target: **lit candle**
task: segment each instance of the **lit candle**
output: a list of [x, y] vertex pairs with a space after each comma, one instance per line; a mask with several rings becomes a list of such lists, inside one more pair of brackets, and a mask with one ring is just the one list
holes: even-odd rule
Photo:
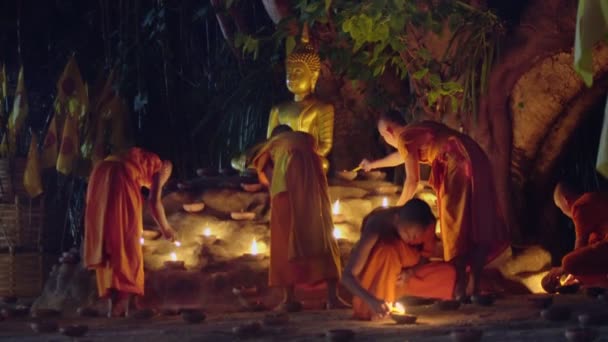
[[177, 261], [177, 256], [175, 252], [173, 252], [169, 255], [171, 256], [171, 260], [173, 261]]
[[342, 238], [342, 234], [339, 228], [335, 227], [334, 227], [333, 231], [333, 235], [335, 239], [339, 239]]
[[211, 236], [211, 229], [208, 227], [206, 227], [203, 232], [203, 235], [207, 237]]
[[251, 245], [251, 254], [253, 255], [257, 255], [258, 253], [258, 247], [256, 239], [254, 238]]
[[332, 211], [333, 215], [336, 215], [340, 214], [340, 204], [339, 200], [336, 200], [332, 207]]
[[388, 201], [387, 197], [384, 197], [382, 201], [382, 207], [386, 208], [387, 206], [388, 208]]
[[402, 315], [406, 314], [406, 311], [404, 307], [401, 303], [397, 302], [393, 304], [392, 307], [391, 311], [398, 314]]
[[140, 245], [142, 245], [143, 247], [144, 243], [144, 238], [142, 238], [144, 237], [140, 238], [139, 242], [140, 240]]
[[175, 246], [180, 247], [181, 246], [181, 242], [177, 241], [174, 242]]

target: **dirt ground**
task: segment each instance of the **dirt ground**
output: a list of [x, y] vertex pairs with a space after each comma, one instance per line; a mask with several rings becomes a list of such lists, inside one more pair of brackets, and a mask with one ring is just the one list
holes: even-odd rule
[[[539, 316], [540, 310], [532, 307], [528, 299], [534, 296], [514, 296], [497, 300], [491, 308], [467, 304], [456, 311], [438, 311], [432, 307], [410, 307], [408, 312], [419, 316], [415, 325], [397, 325], [390, 319], [373, 322], [361, 322], [350, 319], [351, 312], [347, 310], [331, 311], [312, 311], [290, 314], [290, 323], [280, 327], [263, 327], [261, 331], [244, 339], [251, 341], [322, 341], [326, 339], [325, 332], [331, 329], [349, 329], [355, 332], [355, 341], [451, 341], [450, 332], [460, 327], [474, 327], [483, 331], [483, 341], [567, 341], [564, 335], [565, 329], [578, 326], [578, 315], [582, 313], [608, 313], [608, 304], [604, 301], [582, 295], [555, 295], [554, 306], [565, 306], [572, 309], [571, 319], [564, 322], [549, 322]], [[59, 319], [60, 326], [72, 324], [86, 324], [90, 331], [80, 341], [157, 341], [233, 341], [243, 339], [232, 333], [232, 328], [241, 324], [263, 319], [266, 312], [253, 313], [209, 314], [205, 322], [198, 324], [187, 324], [178, 316], [157, 316], [147, 320], [128, 318], [119, 319], [91, 318]], [[28, 318], [0, 321], [0, 341], [71, 341], [59, 333], [37, 334], [31, 330]], [[591, 327], [598, 333], [597, 341], [608, 341], [608, 325]]]

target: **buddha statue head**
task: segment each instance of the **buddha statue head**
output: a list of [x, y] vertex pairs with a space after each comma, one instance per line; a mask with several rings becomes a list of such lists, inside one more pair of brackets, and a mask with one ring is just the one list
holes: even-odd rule
[[288, 90], [297, 96], [306, 96], [314, 91], [320, 72], [321, 65], [320, 58], [309, 41], [308, 27], [305, 23], [302, 34], [301, 41], [287, 57], [286, 64], [286, 83]]

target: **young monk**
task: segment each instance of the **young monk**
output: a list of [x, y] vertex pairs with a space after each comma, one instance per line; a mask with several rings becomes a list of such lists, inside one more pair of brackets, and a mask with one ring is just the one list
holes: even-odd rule
[[340, 277], [340, 256], [338, 247], [332, 235], [333, 226], [327, 181], [322, 166], [322, 160], [317, 151], [313, 137], [303, 132], [295, 132], [285, 125], [279, 125], [273, 131], [269, 140], [261, 149], [253, 160], [253, 164], [258, 171], [261, 182], [270, 188], [271, 206], [270, 228], [271, 232], [270, 255], [269, 286], [284, 288], [284, 300], [277, 310], [298, 311], [303, 306], [295, 299], [294, 288], [295, 284], [311, 284], [327, 281], [327, 309], [345, 307], [337, 295], [337, 282]]
[[478, 296], [481, 272], [485, 264], [508, 247], [508, 231], [499, 214], [491, 168], [488, 158], [478, 144], [470, 138], [440, 123], [428, 121], [407, 125], [400, 112], [390, 111], [383, 114], [378, 122], [378, 130], [386, 142], [399, 150], [384, 158], [374, 161], [363, 160], [360, 165], [365, 171], [405, 164], [406, 179], [397, 205], [402, 205], [412, 198], [417, 190], [420, 178], [419, 164], [431, 164], [431, 175], [429, 183], [438, 195], [438, 207], [445, 261], [454, 262], [457, 276], [454, 297], [461, 300], [466, 298], [467, 279], [465, 271], [467, 266], [471, 266], [473, 281], [473, 294]]
[[443, 262], [428, 262], [436, 244], [435, 232], [435, 218], [427, 203], [419, 199], [412, 199], [403, 206], [386, 209], [376, 209], [365, 218], [362, 225], [360, 240], [355, 245], [343, 273], [342, 283], [354, 294], [353, 302], [354, 318], [368, 320], [378, 316], [382, 317], [389, 313], [389, 304], [404, 295], [429, 298], [446, 299], [452, 298], [455, 279], [455, 270], [451, 264]]
[[553, 287], [557, 286], [561, 275], [571, 275], [585, 286], [594, 287], [594, 286], [608, 288], [608, 193], [596, 192], [578, 193], [563, 183], [558, 183], [554, 191], [554, 201], [557, 207], [567, 216], [573, 220], [576, 236], [574, 250], [562, 258], [562, 269], [550, 273], [549, 277], [555, 277]]
[[172, 163], [168, 161], [161, 161], [157, 155], [138, 148], [132, 148], [121, 154], [110, 156], [96, 166], [91, 173], [87, 190], [85, 220], [84, 261], [85, 266], [96, 271], [97, 284], [99, 296], [103, 298], [107, 297], [109, 304], [108, 317], [127, 315], [133, 304], [133, 295], [144, 295], [144, 282], [143, 257], [140, 241], [143, 229], [143, 200], [141, 192], [142, 186], [150, 189], [148, 200], [152, 214], [165, 238], [172, 240], [175, 233], [167, 221], [161, 201], [161, 191], [172, 172]]

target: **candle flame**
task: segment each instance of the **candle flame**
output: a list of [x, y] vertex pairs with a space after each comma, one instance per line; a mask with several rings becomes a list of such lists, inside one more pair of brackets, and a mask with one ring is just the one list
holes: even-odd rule
[[388, 208], [388, 201], [387, 197], [384, 197], [382, 201], [382, 207], [386, 208], [387, 206]]
[[340, 214], [340, 201], [338, 200], [336, 200], [333, 205], [332, 208], [332, 214], [336, 215]]
[[257, 255], [258, 253], [258, 247], [256, 239], [254, 238], [251, 245], [251, 254], [253, 255]]
[[207, 227], [207, 228], [204, 229], [203, 234], [203, 235], [208, 237], [211, 236], [211, 229]]
[[175, 246], [180, 247], [181, 246], [181, 242], [177, 241], [174, 242]]
[[140, 245], [144, 245], [144, 238], [142, 238], [144, 237], [140, 238], [139, 242], [140, 240]]
[[339, 239], [342, 238], [342, 233], [339, 228], [335, 227], [334, 227], [333, 231], [333, 235], [335, 239]]
[[171, 260], [173, 261], [177, 261], [177, 256], [175, 252], [173, 252], [169, 255], [171, 256]]
[[402, 315], [406, 313], [405, 307], [400, 303], [399, 302], [395, 302], [392, 306], [391, 311], [395, 313], [400, 314]]

